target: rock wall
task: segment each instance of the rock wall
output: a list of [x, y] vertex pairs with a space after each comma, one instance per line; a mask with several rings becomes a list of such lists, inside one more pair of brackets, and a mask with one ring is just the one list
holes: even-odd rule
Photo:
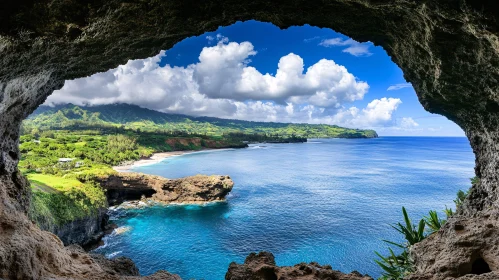
[[82, 246], [86, 246], [92, 243], [98, 242], [104, 234], [109, 217], [106, 208], [101, 208], [97, 214], [80, 219], [61, 225], [57, 225], [49, 227], [40, 226], [42, 230], [49, 231], [57, 235], [64, 245], [77, 244]]
[[[476, 157], [476, 173], [480, 180], [472, 189], [456, 220], [474, 221], [478, 226], [491, 211], [497, 216], [499, 199], [499, 94], [499, 3], [494, 0], [442, 0], [426, 1], [404, 0], [290, 0], [284, 1], [250, 0], [212, 0], [202, 1], [170, 0], [166, 1], [122, 0], [20, 0], [0, 2], [0, 277], [30, 279], [50, 275], [61, 275], [90, 278], [97, 273], [103, 273], [98, 264], [87, 263], [86, 258], [72, 258], [56, 238], [32, 225], [26, 217], [30, 197], [28, 183], [19, 173], [16, 167], [19, 159], [18, 141], [20, 123], [56, 89], [61, 88], [65, 80], [83, 77], [115, 67], [131, 59], [150, 57], [182, 40], [238, 21], [252, 19], [270, 22], [282, 28], [306, 24], [333, 29], [360, 41], [369, 41], [382, 46], [402, 70], [407, 81], [411, 82], [424, 108], [431, 112], [441, 114], [460, 125], [466, 132]], [[417, 275], [435, 275], [453, 265], [442, 261], [431, 265], [417, 257]], [[430, 250], [425, 254], [430, 254], [454, 238], [451, 232], [443, 230], [435, 237], [423, 242], [421, 246]], [[490, 240], [486, 239], [482, 246], [499, 250]], [[415, 247], [414, 256], [421, 255]]]

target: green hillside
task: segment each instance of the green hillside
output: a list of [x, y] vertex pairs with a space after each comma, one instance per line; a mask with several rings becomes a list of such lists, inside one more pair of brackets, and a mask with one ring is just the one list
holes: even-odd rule
[[83, 107], [69, 104], [70, 105], [60, 105], [55, 107], [41, 106], [24, 122], [23, 128], [28, 130], [37, 129], [41, 130], [64, 129], [74, 130], [90, 128], [96, 128], [101, 126], [110, 127], [119, 127], [128, 129], [155, 132], [159, 131], [192, 133], [217, 136], [229, 133], [236, 133], [278, 135], [282, 137], [295, 136], [309, 138], [375, 138], [378, 134], [373, 130], [365, 130], [345, 128], [334, 125], [312, 124], [301, 124], [266, 122], [257, 122], [207, 117], [194, 117], [178, 114], [169, 114], [147, 109], [134, 105], [118, 104]]

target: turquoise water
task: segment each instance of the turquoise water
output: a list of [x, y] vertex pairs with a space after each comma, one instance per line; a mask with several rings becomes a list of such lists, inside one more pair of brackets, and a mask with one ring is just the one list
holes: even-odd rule
[[381, 239], [401, 240], [389, 224], [401, 221], [401, 207], [405, 206], [414, 219], [425, 214], [431, 209], [440, 210], [452, 205], [457, 190], [470, 188], [469, 178], [474, 176], [474, 156], [466, 138], [433, 138], [384, 137], [376, 139], [340, 139], [314, 140], [301, 144], [263, 144], [244, 149], [201, 152], [170, 158], [158, 164], [136, 168], [136, 171], [173, 178], [199, 174], [227, 174], [233, 178], [235, 185], [226, 202], [200, 206], [171, 206], [113, 212], [113, 218], [119, 226], [130, 228], [127, 232], [106, 237], [106, 245], [96, 251], [111, 256], [130, 256], [135, 262], [143, 276], [162, 269], [178, 274], [184, 279], [223, 279], [230, 261], [243, 262], [247, 253], [264, 250], [274, 253], [278, 265], [291, 265], [301, 262], [316, 261], [323, 264], [331, 264], [335, 269], [347, 272], [355, 270], [377, 277], [381, 270], [373, 263], [374, 251], [387, 252]]

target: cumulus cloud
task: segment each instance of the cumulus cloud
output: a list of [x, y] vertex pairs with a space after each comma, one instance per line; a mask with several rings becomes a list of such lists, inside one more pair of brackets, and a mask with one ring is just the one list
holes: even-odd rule
[[330, 38], [332, 39], [328, 39], [322, 40], [319, 44], [320, 46], [329, 47], [341, 46], [346, 48], [343, 49], [342, 52], [348, 53], [355, 56], [359, 57], [364, 56], [371, 56], [372, 54], [369, 50], [369, 43], [360, 43], [352, 39], [348, 39], [344, 40], [340, 38]]
[[400, 127], [405, 128], [414, 128], [419, 126], [420, 125], [411, 118], [409, 117], [405, 117], [401, 119], [400, 123]]
[[352, 127], [372, 127], [393, 125], [393, 113], [401, 102], [398, 98], [382, 98], [371, 101], [365, 108], [345, 107], [347, 103], [363, 99], [369, 87], [366, 82], [359, 81], [344, 67], [331, 60], [322, 59], [305, 70], [303, 60], [300, 56], [291, 53], [280, 58], [275, 75], [261, 73], [255, 68], [249, 65], [251, 57], [257, 54], [250, 42], [227, 42], [226, 37], [219, 35], [217, 45], [203, 48], [199, 56], [199, 62], [185, 67], [175, 67], [168, 65], [160, 67], [158, 63], [165, 54], [162, 52], [154, 57], [141, 60], [132, 60], [127, 63], [107, 72], [95, 74], [89, 77], [66, 82], [65, 86], [48, 98], [46, 104], [71, 103], [81, 105], [95, 105], [117, 103], [128, 103], [168, 113], [179, 113], [197, 116], [209, 116], [259, 121], [301, 122], [334, 124]]
[[248, 65], [251, 56], [258, 54], [250, 42], [237, 43], [233, 42], [227, 43], [219, 42], [216, 46], [203, 49], [199, 57], [199, 63], [193, 66], [194, 72], [194, 78], [199, 85], [199, 91], [211, 98], [224, 98], [242, 101], [247, 100], [271, 100], [281, 104], [288, 102], [297, 104], [306, 103], [323, 107], [336, 107], [343, 103], [362, 99], [367, 92], [369, 87], [366, 82], [359, 81], [343, 66], [337, 64], [331, 60], [323, 59], [311, 66], [304, 73], [304, 63], [301, 57], [292, 53], [282, 57], [279, 61], [275, 75], [261, 73], [255, 68]]
[[386, 89], [389, 91], [395, 90], [399, 90], [405, 88], [407, 88], [413, 86], [409, 83], [401, 83], [397, 84], [391, 85]]

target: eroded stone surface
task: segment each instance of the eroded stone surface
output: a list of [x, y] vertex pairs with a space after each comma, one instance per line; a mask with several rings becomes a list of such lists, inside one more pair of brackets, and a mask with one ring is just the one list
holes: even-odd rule
[[[476, 173], [481, 182], [473, 186], [469, 198], [460, 212], [461, 218], [479, 224], [482, 220], [482, 213], [498, 209], [499, 157], [499, 77], [498, 2], [493, 0], [447, 0], [423, 1], [401, 0], [292, 0], [284, 1], [244, 0], [170, 1], [116, 0], [48, 0], [30, 1], [22, 0], [0, 2], [0, 242], [0, 277], [39, 278], [49, 275], [66, 275], [78, 278], [102, 271], [98, 264], [82, 262], [82, 258], [71, 258], [60, 242], [49, 233], [41, 231], [30, 223], [25, 215], [29, 202], [29, 186], [17, 172], [19, 127], [22, 119], [29, 115], [53, 90], [62, 87], [64, 80], [83, 77], [115, 67], [131, 59], [150, 57], [185, 38], [231, 24], [238, 20], [254, 19], [273, 23], [280, 27], [307, 24], [334, 29], [360, 41], [369, 40], [385, 49], [415, 89], [420, 101], [426, 110], [446, 116], [464, 129], [476, 156]], [[448, 244], [444, 238], [459, 238], [446, 233], [422, 242], [430, 252], [438, 247], [427, 244]], [[423, 258], [418, 258], [417, 267], [430, 267]], [[485, 239], [484, 247], [494, 246], [493, 240]]]
[[499, 212], [495, 210], [481, 213], [480, 215], [473, 218], [460, 216], [451, 218], [440, 231], [431, 235], [423, 242], [418, 243], [411, 248], [411, 254], [416, 264], [417, 273], [408, 279], [414, 280], [419, 279], [445, 279], [449, 278], [468, 279], [499, 279]]
[[370, 276], [361, 274], [355, 271], [347, 274], [332, 269], [331, 266], [327, 265], [322, 266], [317, 263], [301, 263], [294, 266], [286, 266], [280, 267], [276, 265], [274, 257], [270, 252], [259, 252], [258, 254], [252, 253], [246, 258], [244, 264], [231, 263], [225, 277], [226, 280], [284, 280], [288, 279], [299, 280], [319, 280], [323, 279], [332, 280], [374, 280]]
[[158, 202], [171, 203], [199, 203], [221, 201], [225, 198], [232, 189], [234, 183], [229, 176], [213, 175], [209, 176], [205, 175], [198, 175], [175, 179], [169, 179], [159, 176], [136, 173], [123, 172], [105, 178], [99, 179], [102, 187], [106, 190], [106, 194], [111, 205], [118, 204], [127, 200], [138, 200], [144, 197], [150, 198]]

